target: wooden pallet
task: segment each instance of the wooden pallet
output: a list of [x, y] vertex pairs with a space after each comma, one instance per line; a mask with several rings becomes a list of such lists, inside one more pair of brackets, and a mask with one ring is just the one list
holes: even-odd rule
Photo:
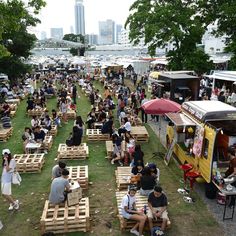
[[68, 159], [85, 160], [89, 155], [89, 151], [88, 147], [86, 143], [81, 143], [80, 146], [72, 146], [70, 147], [65, 144], [59, 144], [58, 151], [57, 160], [62, 159]]
[[130, 185], [130, 180], [132, 167], [117, 167], [117, 170], [115, 172], [117, 187], [117, 188], [119, 191], [122, 190], [127, 190], [128, 188], [129, 183]]
[[[120, 192], [116, 192], [116, 197], [118, 212], [118, 216], [120, 223], [120, 227], [122, 231], [126, 231], [129, 230], [134, 227], [134, 225], [138, 222], [131, 220], [124, 219], [121, 213], [121, 208], [120, 206], [123, 198], [127, 193], [127, 191], [122, 191]], [[136, 196], [136, 208], [139, 209], [143, 209], [144, 205], [146, 205], [148, 210], [148, 201], [147, 196], [142, 196], [137, 192], [135, 196]], [[162, 220], [163, 219], [157, 219], [157, 220], [153, 222], [153, 226], [161, 226]], [[146, 221], [145, 228], [145, 230], [149, 230], [148, 221]], [[167, 227], [170, 227], [170, 221], [167, 222]]]
[[46, 232], [52, 232], [56, 234], [83, 231], [81, 232], [86, 232], [90, 230], [90, 224], [89, 199], [87, 198], [82, 198], [79, 204], [77, 205], [68, 207], [67, 203], [62, 204], [58, 205], [54, 205], [50, 204], [48, 200], [46, 200], [40, 222], [41, 230], [42, 234]]
[[16, 113], [15, 109], [14, 111], [10, 111], [10, 116], [12, 119], [15, 115]]
[[134, 138], [135, 138], [136, 142], [148, 142], [149, 140], [149, 135], [147, 129], [143, 126], [132, 126], [131, 129], [131, 133]]
[[5, 129], [0, 129], [0, 142], [6, 142], [12, 134], [13, 132], [13, 127]]
[[20, 103], [20, 99], [7, 99], [5, 102], [9, 104], [15, 104], [19, 105]]
[[80, 186], [83, 190], [87, 190], [88, 188], [88, 166], [67, 166], [66, 168], [69, 172], [69, 181], [73, 180], [74, 181], [78, 181], [80, 185]]
[[[111, 141], [106, 141], [106, 146], [107, 156], [110, 157], [112, 156], [114, 147], [113, 146], [113, 142]], [[122, 151], [126, 151], [126, 145], [125, 141], [122, 141], [121, 151], [122, 149]]]
[[35, 116], [39, 117], [40, 116], [45, 112], [46, 108], [38, 108], [36, 109], [28, 110], [28, 116]]
[[12, 103], [14, 104], [9, 104], [11, 111], [16, 111], [18, 106], [16, 103]]
[[49, 130], [49, 135], [50, 135], [54, 137], [57, 135], [58, 130], [57, 129], [57, 125], [52, 125], [51, 128], [50, 132]]
[[15, 154], [14, 157], [16, 161], [16, 168], [18, 172], [28, 172], [32, 173], [41, 172], [41, 170], [45, 161], [44, 156], [44, 154]]
[[87, 129], [86, 134], [88, 137], [88, 141], [105, 141], [110, 140], [110, 135], [108, 134], [102, 134], [100, 129]]
[[130, 116], [130, 119], [129, 117], [131, 125], [134, 126], [142, 126], [142, 121], [139, 117], [135, 118], [133, 117], [135, 116]]
[[[76, 112], [73, 110], [68, 110], [66, 114], [67, 114], [67, 119], [76, 119]], [[62, 113], [60, 112], [58, 112], [58, 116], [61, 117], [62, 117]]]
[[46, 135], [43, 142], [42, 148], [48, 150], [48, 152], [51, 148], [53, 143], [53, 139], [51, 135]]

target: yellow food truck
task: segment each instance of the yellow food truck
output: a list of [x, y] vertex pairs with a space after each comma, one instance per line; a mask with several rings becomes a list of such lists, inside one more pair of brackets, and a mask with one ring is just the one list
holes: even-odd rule
[[184, 164], [188, 163], [193, 165], [193, 169], [199, 172], [204, 180], [209, 184], [212, 180], [212, 174], [217, 169], [227, 168], [229, 163], [227, 152], [228, 147], [236, 146], [236, 108], [227, 104], [217, 101], [191, 101], [189, 102], [184, 102], [180, 113], [172, 113], [166, 114], [170, 121], [167, 127], [167, 132], [166, 139], [167, 145], [173, 146], [173, 151], [181, 163]]

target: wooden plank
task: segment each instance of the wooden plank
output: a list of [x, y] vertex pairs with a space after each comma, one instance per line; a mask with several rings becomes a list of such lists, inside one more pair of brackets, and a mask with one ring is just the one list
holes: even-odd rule
[[102, 134], [100, 129], [88, 129], [86, 130], [86, 134], [88, 137], [88, 141], [105, 141], [110, 140], [110, 135], [108, 134]]
[[87, 188], [88, 190], [88, 166], [67, 166], [66, 168], [68, 169], [69, 173], [69, 181], [78, 181], [82, 189], [86, 190]]

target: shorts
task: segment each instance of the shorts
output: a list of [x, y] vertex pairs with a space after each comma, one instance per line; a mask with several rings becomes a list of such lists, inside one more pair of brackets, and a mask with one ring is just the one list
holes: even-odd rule
[[7, 195], [11, 195], [12, 194], [11, 187], [11, 183], [2, 183], [1, 186], [1, 190], [2, 194]]
[[121, 211], [122, 216], [126, 219], [130, 219], [132, 215], [133, 214], [130, 214], [124, 210]]
[[[165, 210], [162, 214], [160, 218], [163, 219], [169, 220], [167, 210]], [[149, 209], [148, 209], [147, 213], [147, 217], [153, 219], [154, 218], [153, 215], [152, 211]], [[153, 207], [153, 210], [156, 212], [161, 210], [161, 207], [156, 207], [158, 208]]]

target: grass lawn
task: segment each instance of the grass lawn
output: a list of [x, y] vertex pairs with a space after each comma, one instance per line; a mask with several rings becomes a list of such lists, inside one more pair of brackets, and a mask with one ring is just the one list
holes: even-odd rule
[[[48, 197], [50, 186], [51, 169], [55, 163], [54, 158], [56, 157], [58, 145], [64, 143], [72, 129], [72, 125], [73, 121], [70, 122], [59, 129], [51, 150], [46, 156], [46, 161], [41, 173], [37, 174], [22, 174], [23, 181], [21, 187], [13, 187], [13, 196], [20, 200], [20, 210], [16, 212], [8, 212], [8, 203], [1, 201], [0, 207], [0, 217], [5, 227], [0, 231], [0, 235], [5, 236], [33, 236], [40, 235], [39, 223], [45, 201]], [[179, 181], [182, 177], [182, 172], [179, 171], [172, 159], [168, 168], [161, 159], [153, 158], [152, 154], [157, 148], [161, 146], [154, 132], [146, 125], [150, 135], [150, 139], [149, 143], [142, 144], [142, 148], [145, 154], [145, 162], [155, 162], [160, 170], [160, 179], [161, 185], [168, 196], [169, 204], [169, 214], [172, 224], [167, 233], [168, 236], [207, 235], [224, 235], [216, 222], [206, 208], [206, 207], [197, 195], [195, 195], [197, 200], [195, 204], [187, 204], [182, 199], [182, 195], [177, 194], [177, 190], [181, 185]], [[89, 196], [91, 219], [91, 233], [82, 233], [78, 232], [69, 234], [78, 236], [87, 235], [94, 235], [99, 236], [112, 235], [116, 236], [123, 235], [131, 235], [128, 233], [121, 233], [116, 215], [117, 211], [115, 196], [116, 186], [114, 172], [116, 166], [112, 166], [105, 158], [106, 154], [104, 142], [89, 142], [89, 159], [85, 161], [68, 161], [67, 165], [89, 165], [89, 191], [84, 195]], [[23, 153], [23, 148], [21, 136], [25, 126], [29, 126], [30, 120], [25, 113], [26, 104], [24, 100], [19, 106], [13, 122], [14, 131], [12, 137], [5, 143], [0, 143], [0, 151], [4, 148], [9, 148], [13, 154], [18, 154]], [[78, 113], [86, 121], [86, 116], [90, 108], [90, 104], [87, 98], [79, 91], [81, 97], [78, 106]], [[49, 99], [47, 107], [50, 110], [56, 106], [56, 99]], [[102, 91], [102, 86], [96, 81], [94, 85]], [[111, 229], [106, 226], [109, 221], [112, 225]], [[86, 141], [86, 136], [83, 141]]]

